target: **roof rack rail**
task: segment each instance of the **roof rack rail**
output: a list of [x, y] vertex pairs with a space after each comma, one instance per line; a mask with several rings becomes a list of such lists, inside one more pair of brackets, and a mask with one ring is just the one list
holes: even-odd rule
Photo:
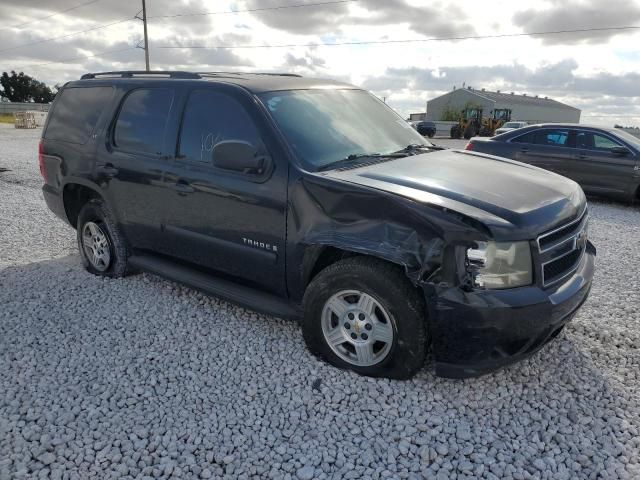
[[197, 72], [197, 74], [202, 75], [257, 75], [274, 76], [297, 77], [301, 79], [302, 75], [290, 73], [266, 72], [234, 72], [216, 71], [211, 72]]
[[191, 72], [181, 71], [112, 71], [108, 72], [87, 73], [81, 76], [81, 79], [94, 79], [98, 77], [109, 77], [132, 78], [136, 76], [165, 76], [169, 78], [182, 79], [198, 79], [202, 78], [199, 74]]

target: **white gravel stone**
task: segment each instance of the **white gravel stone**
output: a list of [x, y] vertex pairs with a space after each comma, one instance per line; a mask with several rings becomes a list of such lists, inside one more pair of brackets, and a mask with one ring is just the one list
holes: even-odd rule
[[74, 231], [47, 211], [41, 195], [37, 159], [38, 130], [22, 131], [0, 125], [0, 167], [12, 170], [0, 174], [0, 478], [58, 478], [304, 478], [558, 478], [640, 478], [640, 207], [592, 200], [590, 234], [598, 249], [596, 279], [589, 299], [565, 332], [531, 359], [477, 380], [453, 381], [435, 378], [427, 368], [410, 382], [366, 378], [334, 368], [308, 354], [296, 323], [261, 315], [146, 274], [119, 280], [101, 279], [84, 272], [76, 252]]

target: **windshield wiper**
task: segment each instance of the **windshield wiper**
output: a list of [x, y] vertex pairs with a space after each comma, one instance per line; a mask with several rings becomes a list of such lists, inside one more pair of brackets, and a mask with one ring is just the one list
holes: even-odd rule
[[407, 156], [408, 152], [405, 148], [399, 151], [386, 154], [378, 153], [357, 153], [351, 154], [340, 160], [330, 163], [318, 168], [318, 171], [322, 171], [360, 164], [362, 159], [368, 159], [379, 160], [391, 158], [401, 158]]
[[397, 154], [404, 153], [410, 154], [422, 150], [441, 150], [445, 148], [430, 144], [432, 145], [418, 144], [409, 144], [404, 148], [393, 153]]
[[359, 160], [366, 158], [379, 158], [383, 156], [379, 153], [353, 153], [342, 159], [325, 165], [319, 168], [318, 171], [323, 171], [352, 165], [357, 164]]

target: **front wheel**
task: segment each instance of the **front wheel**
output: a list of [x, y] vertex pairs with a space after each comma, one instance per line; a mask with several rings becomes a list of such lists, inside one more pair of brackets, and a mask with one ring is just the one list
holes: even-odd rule
[[476, 127], [470, 124], [465, 130], [464, 133], [464, 138], [468, 140], [475, 136], [476, 136], [477, 132]]
[[399, 267], [376, 259], [365, 257], [352, 257], [331, 265], [319, 273], [306, 290], [304, 301], [303, 335], [310, 350], [335, 366], [353, 370], [362, 375], [402, 379], [410, 378], [423, 366], [427, 347], [423, 300]]

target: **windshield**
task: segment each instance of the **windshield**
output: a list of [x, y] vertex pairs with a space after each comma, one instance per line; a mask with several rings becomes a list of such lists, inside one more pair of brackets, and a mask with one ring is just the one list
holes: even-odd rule
[[409, 145], [431, 145], [402, 118], [374, 96], [362, 90], [350, 89], [319, 89], [270, 92], [259, 95], [292, 147], [304, 163], [315, 170], [353, 155], [370, 154], [388, 154], [405, 148]]
[[613, 132], [622, 139], [631, 144], [635, 146], [636, 148], [640, 147], [640, 138], [637, 137], [621, 129], [617, 129]]

